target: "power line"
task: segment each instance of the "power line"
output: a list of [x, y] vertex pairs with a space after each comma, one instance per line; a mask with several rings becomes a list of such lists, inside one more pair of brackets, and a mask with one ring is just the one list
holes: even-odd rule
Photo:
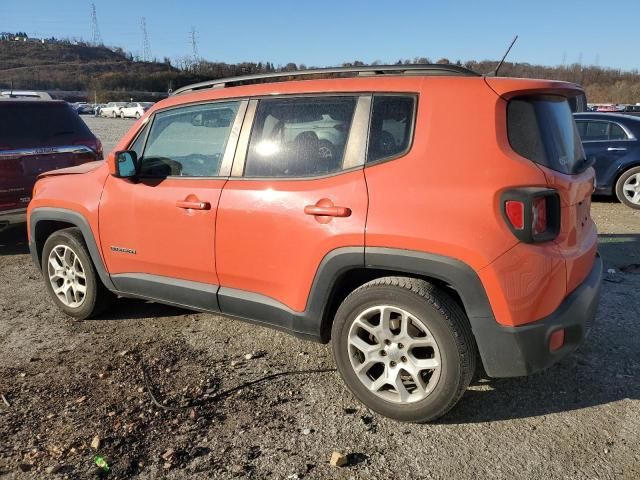
[[141, 21], [141, 27], [143, 39], [142, 60], [146, 62], [151, 60], [151, 50], [146, 25], [146, 18], [142, 16]]
[[91, 3], [90, 13], [91, 31], [91, 40], [93, 45], [102, 45], [103, 43], [98, 24], [95, 3]]

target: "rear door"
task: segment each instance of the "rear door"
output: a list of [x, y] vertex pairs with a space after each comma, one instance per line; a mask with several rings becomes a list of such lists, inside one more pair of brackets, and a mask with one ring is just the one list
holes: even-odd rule
[[62, 102], [22, 100], [24, 101], [0, 101], [0, 210], [25, 208], [30, 200], [36, 177], [44, 172], [77, 165], [102, 158], [101, 146], [86, 125], [68, 104]]
[[371, 97], [367, 95], [324, 95], [316, 96], [271, 98], [251, 101], [231, 177], [223, 190], [218, 211], [216, 245], [217, 267], [221, 287], [218, 295], [221, 311], [234, 315], [247, 316], [247, 304], [269, 305], [300, 312], [305, 310], [310, 289], [319, 266], [325, 256], [339, 247], [354, 247], [364, 252], [364, 234], [368, 200], [363, 170]]

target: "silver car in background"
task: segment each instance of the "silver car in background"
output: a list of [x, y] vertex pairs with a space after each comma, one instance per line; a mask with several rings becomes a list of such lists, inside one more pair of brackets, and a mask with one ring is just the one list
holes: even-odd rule
[[100, 109], [100, 117], [106, 117], [117, 118], [120, 114], [120, 110], [127, 105], [127, 102], [110, 102]]
[[147, 110], [153, 106], [154, 102], [133, 102], [127, 104], [121, 108], [119, 114], [120, 118], [135, 118], [137, 119], [144, 115]]

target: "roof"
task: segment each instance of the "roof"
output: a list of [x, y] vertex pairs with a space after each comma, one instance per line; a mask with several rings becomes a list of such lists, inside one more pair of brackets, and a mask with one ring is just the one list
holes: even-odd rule
[[62, 100], [49, 100], [37, 98], [28, 98], [20, 97], [16, 98], [8, 97], [4, 97], [0, 96], [0, 104], [6, 104], [11, 103], [16, 104], [33, 103], [47, 105], [57, 105], [67, 103]]
[[602, 119], [616, 120], [621, 121], [625, 121], [640, 122], [640, 117], [621, 113], [609, 112], [581, 112], [577, 113], [573, 113], [575, 117], [585, 118]]
[[278, 81], [330, 78], [336, 78], [383, 75], [404, 75], [427, 76], [431, 75], [446, 76], [482, 76], [477, 73], [460, 66], [444, 64], [412, 64], [410, 65], [377, 65], [369, 66], [329, 68], [279, 72], [264, 74], [258, 74], [225, 78], [196, 83], [178, 89], [172, 94], [175, 95], [210, 88], [226, 88], [235, 86]]
[[0, 91], [0, 98], [26, 98], [46, 100], [50, 100], [53, 98], [47, 92], [35, 91], [13, 90], [8, 90], [4, 91]]

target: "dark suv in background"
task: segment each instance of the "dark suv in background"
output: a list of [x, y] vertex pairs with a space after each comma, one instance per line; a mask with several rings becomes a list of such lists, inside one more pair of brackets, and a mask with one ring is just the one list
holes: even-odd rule
[[596, 173], [596, 194], [615, 195], [624, 204], [635, 209], [640, 209], [640, 140], [640, 117], [609, 113], [578, 113], [574, 115], [587, 158], [594, 160], [594, 166]]
[[40, 173], [102, 159], [103, 155], [101, 142], [89, 129], [69, 104], [62, 101], [15, 98], [0, 98], [0, 229], [11, 224], [25, 221], [26, 208], [30, 200], [35, 180]]

